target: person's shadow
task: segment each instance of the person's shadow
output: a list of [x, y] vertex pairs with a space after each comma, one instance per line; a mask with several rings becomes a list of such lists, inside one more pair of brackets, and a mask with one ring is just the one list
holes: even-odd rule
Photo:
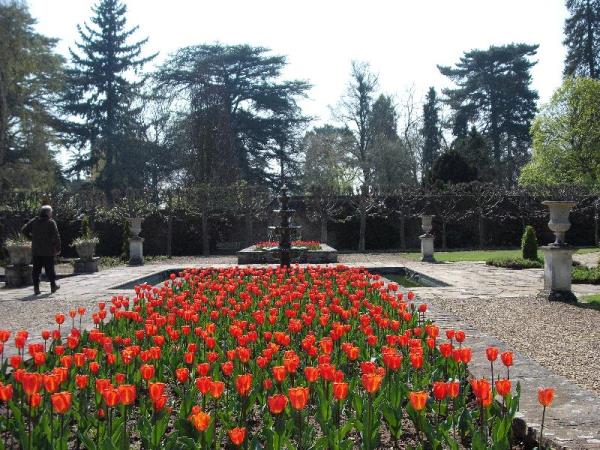
[[53, 294], [49, 293], [42, 293], [37, 295], [33, 294], [30, 294], [20, 299], [22, 301], [31, 301], [45, 299], [51, 296]]

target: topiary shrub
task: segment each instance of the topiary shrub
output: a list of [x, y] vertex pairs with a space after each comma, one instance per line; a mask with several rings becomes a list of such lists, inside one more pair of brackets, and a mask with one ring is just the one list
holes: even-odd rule
[[88, 216], [83, 216], [81, 223], [81, 237], [85, 239], [90, 238], [92, 238], [92, 233], [90, 225]]
[[520, 258], [495, 258], [486, 260], [486, 265], [516, 270], [526, 269], [541, 268], [543, 267], [543, 261], [536, 259], [537, 260], [532, 260]]
[[532, 226], [527, 225], [524, 231], [521, 242], [522, 257], [526, 260], [532, 260], [530, 261], [538, 260], [538, 245], [536, 235], [534, 230]]

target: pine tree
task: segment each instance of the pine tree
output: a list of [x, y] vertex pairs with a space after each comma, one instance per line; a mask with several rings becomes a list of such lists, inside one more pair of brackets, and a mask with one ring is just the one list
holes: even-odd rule
[[127, 186], [134, 182], [137, 173], [136, 168], [142, 147], [139, 141], [141, 127], [139, 119], [141, 108], [136, 102], [140, 99], [141, 81], [133, 81], [129, 79], [131, 73], [138, 74], [146, 63], [156, 56], [141, 57], [147, 38], [130, 44], [131, 37], [139, 27], [126, 28], [126, 6], [118, 0], [101, 0], [93, 8], [92, 25], [78, 26], [80, 41], [76, 43], [76, 50], [71, 49], [71, 65], [67, 71], [68, 90], [63, 103], [64, 111], [67, 115], [78, 117], [78, 121], [67, 122], [64, 129], [76, 147], [88, 149], [73, 161], [72, 172], [90, 172], [95, 182], [110, 196], [112, 189]]
[[566, 6], [570, 15], [566, 20], [564, 28], [565, 37], [563, 44], [567, 46], [567, 54], [565, 60], [564, 74], [567, 75], [585, 76], [596, 79], [600, 78], [600, 0], [566, 0]]
[[56, 115], [53, 105], [61, 88], [63, 58], [56, 54], [54, 50], [57, 41], [35, 32], [34, 28], [35, 22], [24, 3], [14, 1], [0, 2], [0, 190], [13, 188], [46, 190], [51, 188], [61, 180], [60, 168], [54, 157], [51, 144], [56, 141], [55, 125]]
[[476, 125], [479, 130], [486, 130], [485, 136], [491, 144], [494, 167], [499, 184], [510, 186], [515, 184], [519, 168], [528, 161], [531, 141], [529, 131], [536, 109], [537, 92], [531, 89], [531, 76], [530, 69], [536, 64], [529, 59], [536, 55], [538, 45], [512, 44], [503, 46], [492, 46], [486, 50], [474, 50], [466, 52], [455, 67], [438, 66], [441, 73], [456, 82], [456, 88], [445, 89], [446, 101], [453, 111], [456, 125], [460, 123], [461, 135], [465, 133], [467, 124]]
[[438, 113], [439, 111], [438, 102], [435, 89], [430, 86], [423, 109], [423, 127], [421, 131], [424, 139], [422, 154], [422, 173], [426, 174], [432, 167], [439, 154], [441, 147], [441, 133]]

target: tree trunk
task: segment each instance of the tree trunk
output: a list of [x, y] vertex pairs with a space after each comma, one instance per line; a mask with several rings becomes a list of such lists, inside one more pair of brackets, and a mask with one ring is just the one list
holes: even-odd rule
[[400, 246], [401, 250], [406, 251], [406, 218], [404, 214], [400, 215]]
[[600, 246], [600, 238], [599, 219], [598, 202], [595, 202], [594, 226], [594, 232], [595, 246]]
[[166, 249], [166, 253], [168, 258], [172, 258], [172, 242], [173, 228], [172, 226], [173, 222], [173, 218], [171, 214], [169, 214], [167, 220], [167, 230]]
[[479, 249], [483, 249], [485, 246], [485, 232], [484, 225], [485, 227], [484, 218], [481, 213], [478, 216], [478, 224], [479, 244]]
[[442, 221], [442, 250], [445, 251], [447, 250], [447, 238], [446, 225], [447, 227], [446, 221]]
[[209, 240], [208, 221], [207, 212], [203, 210], [202, 215], [202, 220], [201, 224], [202, 228], [202, 238], [203, 256], [210, 256]]
[[247, 214], [245, 215], [246, 223], [246, 247], [253, 245], [253, 221], [252, 216], [251, 214]]
[[328, 239], [328, 221], [327, 217], [322, 217], [321, 220], [321, 234], [320, 238], [321, 242], [322, 243], [326, 244]]
[[366, 222], [367, 216], [366, 211], [362, 210], [360, 212], [360, 219], [359, 240], [358, 251], [363, 254], [366, 250]]

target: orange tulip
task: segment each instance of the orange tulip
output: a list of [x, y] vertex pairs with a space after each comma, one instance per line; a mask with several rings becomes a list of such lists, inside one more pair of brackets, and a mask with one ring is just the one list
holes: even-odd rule
[[88, 385], [89, 379], [89, 375], [84, 375], [76, 374], [75, 379], [76, 385], [80, 390], [86, 388]]
[[244, 397], [248, 395], [252, 387], [252, 374], [245, 374], [239, 375], [236, 379], [236, 388], [239, 394]]
[[135, 400], [136, 396], [136, 389], [135, 385], [126, 384], [122, 384], [118, 386], [119, 401], [121, 405], [128, 405], [132, 404]]
[[551, 388], [539, 388], [538, 391], [538, 397], [539, 403], [545, 407], [549, 406], [552, 402], [554, 397], [555, 391], [555, 389]]
[[371, 394], [377, 392], [381, 386], [382, 376], [375, 373], [364, 373], [361, 378], [363, 386], [367, 392]]
[[268, 397], [267, 401], [269, 409], [272, 414], [280, 414], [285, 408], [289, 399], [285, 395], [281, 394], [276, 394]]
[[165, 387], [165, 383], [160, 382], [157, 382], [153, 383], [149, 383], [148, 389], [149, 391], [149, 395], [150, 397], [153, 402], [157, 402], [164, 393]]
[[508, 351], [501, 353], [501, 359], [503, 363], [506, 367], [509, 367], [513, 365], [513, 356], [512, 352]]
[[307, 366], [306, 368], [305, 366], [304, 373], [306, 378], [308, 382], [315, 382], [318, 380], [319, 376], [319, 372], [318, 368], [314, 367]]
[[175, 370], [175, 374], [177, 379], [180, 383], [183, 383], [187, 381], [189, 377], [189, 369], [184, 367]]
[[348, 392], [349, 386], [347, 382], [334, 382], [333, 385], [333, 396], [338, 400], [342, 400], [346, 398], [348, 394]]
[[412, 407], [415, 411], [420, 411], [424, 409], [429, 395], [426, 391], [419, 391], [415, 392], [409, 392], [409, 400]]
[[28, 403], [32, 408], [37, 408], [41, 403], [42, 398], [41, 394], [37, 393], [33, 393], [29, 398]]
[[272, 369], [273, 377], [277, 382], [281, 383], [285, 380], [287, 373], [285, 366], [273, 366]]
[[202, 395], [206, 395], [210, 390], [211, 385], [212, 381], [212, 378], [208, 376], [203, 376], [199, 378], [196, 378], [195, 383], [197, 388]]
[[460, 382], [456, 381], [449, 381], [447, 384], [447, 389], [448, 395], [450, 398], [454, 398], [458, 397], [460, 390]]
[[0, 386], [0, 401], [7, 402], [12, 399], [13, 395], [13, 385], [11, 384], [7, 384], [9, 385], [4, 385]]
[[237, 446], [241, 446], [245, 439], [246, 433], [246, 428], [242, 427], [238, 427], [240, 428], [234, 428], [230, 430], [229, 430], [228, 434], [232, 443]]
[[40, 390], [42, 382], [42, 375], [37, 373], [24, 373], [21, 383], [24, 391], [27, 396], [31, 396], [32, 394], [36, 393]]
[[113, 407], [117, 405], [119, 401], [119, 394], [118, 390], [112, 387], [107, 387], [102, 393], [105, 402], [108, 407]]
[[496, 380], [495, 384], [498, 394], [504, 397], [510, 393], [511, 389], [511, 381], [507, 379]]
[[210, 394], [213, 398], [217, 399], [220, 398], [224, 390], [225, 385], [224, 382], [220, 381], [212, 381], [210, 387]]
[[53, 412], [58, 414], [62, 414], [66, 412], [70, 409], [71, 405], [72, 395], [70, 392], [63, 392], [55, 393], [51, 395], [51, 401]]
[[289, 388], [288, 392], [290, 403], [294, 409], [299, 410], [304, 408], [308, 402], [309, 396], [309, 387], [295, 387], [293, 388]]
[[440, 401], [446, 398], [448, 392], [447, 391], [447, 385], [445, 382], [437, 381], [433, 383], [433, 390], [432, 388], [434, 398], [439, 401]]
[[192, 424], [196, 430], [202, 432], [206, 430], [210, 424], [211, 418], [210, 414], [200, 411], [190, 415], [189, 419]]
[[488, 361], [492, 362], [496, 360], [498, 356], [498, 349], [494, 347], [488, 347], [486, 350], [486, 356], [488, 360]]
[[55, 392], [58, 388], [60, 383], [60, 376], [56, 374], [45, 374], [47, 375], [43, 375], [43, 380], [44, 388], [46, 392], [51, 393]]
[[140, 371], [141, 375], [144, 380], [149, 380], [154, 377], [155, 369], [153, 365], [151, 365], [145, 364], [140, 367]]

